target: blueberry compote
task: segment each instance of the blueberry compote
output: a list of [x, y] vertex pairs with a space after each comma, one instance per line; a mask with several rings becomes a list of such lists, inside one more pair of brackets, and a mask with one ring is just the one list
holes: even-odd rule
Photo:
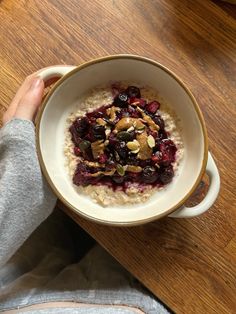
[[78, 117], [72, 124], [69, 129], [74, 146], [74, 154], [79, 157], [77, 166], [73, 178], [73, 183], [78, 186], [95, 185], [106, 185], [114, 189], [121, 189], [125, 191], [134, 184], [139, 187], [141, 192], [147, 185], [157, 187], [170, 183], [174, 175], [173, 165], [177, 149], [173, 141], [168, 137], [168, 133], [165, 129], [165, 124], [159, 112], [160, 104], [156, 99], [149, 102], [143, 99], [139, 88], [135, 86], [128, 86], [127, 89], [120, 89], [113, 94], [113, 102], [88, 113], [84, 116]]

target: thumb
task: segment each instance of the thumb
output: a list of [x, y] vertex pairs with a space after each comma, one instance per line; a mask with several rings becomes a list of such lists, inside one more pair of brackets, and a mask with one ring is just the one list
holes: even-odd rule
[[29, 87], [22, 96], [20, 100], [16, 109], [14, 117], [22, 119], [33, 120], [41, 103], [43, 95], [44, 87], [44, 83], [42, 79], [38, 77], [34, 77], [31, 81]]

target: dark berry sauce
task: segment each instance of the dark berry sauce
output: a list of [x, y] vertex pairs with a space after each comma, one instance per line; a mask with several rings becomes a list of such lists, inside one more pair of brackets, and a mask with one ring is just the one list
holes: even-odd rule
[[127, 89], [120, 89], [116, 86], [112, 87], [113, 99], [112, 103], [101, 107], [78, 118], [73, 122], [69, 129], [74, 146], [74, 153], [79, 159], [76, 170], [73, 177], [73, 183], [78, 186], [95, 185], [106, 185], [114, 190], [119, 189], [125, 191], [135, 184], [141, 192], [149, 185], [158, 187], [170, 183], [174, 175], [173, 165], [177, 149], [173, 141], [168, 138], [168, 133], [165, 129], [165, 124], [159, 112], [160, 104], [156, 99], [149, 102], [143, 99], [139, 88], [135, 86], [128, 86]]

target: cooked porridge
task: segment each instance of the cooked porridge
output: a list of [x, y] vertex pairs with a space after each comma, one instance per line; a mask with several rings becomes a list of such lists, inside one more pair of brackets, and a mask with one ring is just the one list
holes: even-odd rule
[[97, 203], [103, 206], [130, 204], [144, 202], [155, 192], [159, 189], [163, 189], [172, 179], [177, 172], [179, 164], [183, 156], [183, 143], [181, 139], [180, 122], [173, 111], [168, 107], [155, 90], [148, 87], [122, 83], [115, 83], [108, 86], [103, 86], [93, 89], [78, 102], [78, 109], [69, 116], [67, 121], [65, 150], [66, 164], [71, 179], [78, 193], [88, 195]]

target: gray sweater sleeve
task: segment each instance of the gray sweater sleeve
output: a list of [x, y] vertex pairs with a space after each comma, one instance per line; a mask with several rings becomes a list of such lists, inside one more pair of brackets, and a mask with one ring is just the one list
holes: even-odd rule
[[33, 123], [30, 121], [18, 119], [13, 119], [4, 126], [0, 131], [0, 267], [5, 264], [8, 260], [39, 225], [42, 221], [46, 219], [52, 211], [56, 202], [56, 198], [43, 177], [40, 168], [36, 152], [35, 141], [35, 129]]

